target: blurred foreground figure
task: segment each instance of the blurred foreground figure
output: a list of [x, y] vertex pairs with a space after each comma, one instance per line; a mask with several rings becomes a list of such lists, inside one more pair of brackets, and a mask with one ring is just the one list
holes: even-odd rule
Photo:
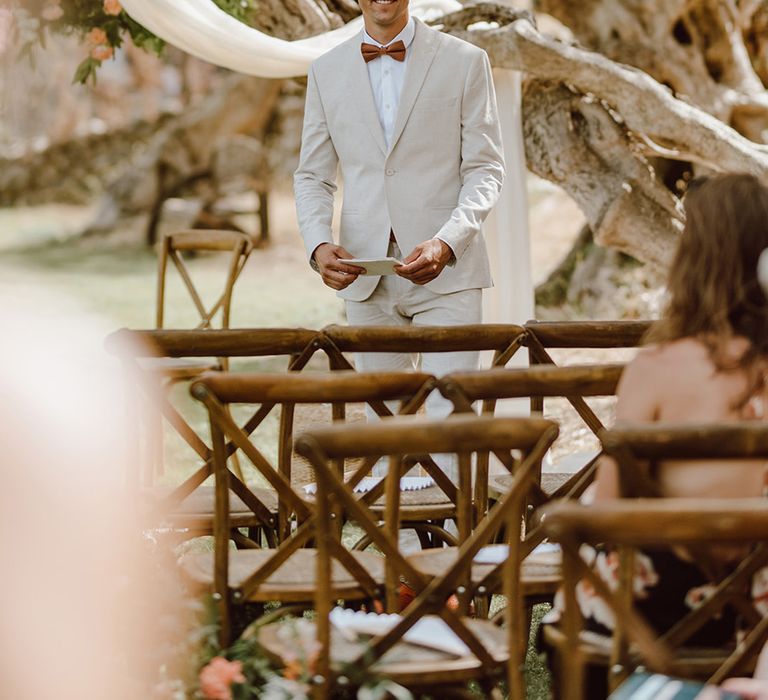
[[159, 593], [149, 579], [157, 574], [147, 562], [147, 550], [123, 493], [126, 453], [120, 368], [103, 350], [103, 339], [108, 330], [76, 313], [62, 312], [60, 297], [50, 294], [31, 301], [21, 293], [11, 309], [0, 310], [3, 339], [0, 345], [0, 437], [3, 483], [0, 493], [0, 555], [3, 561], [2, 594], [0, 601], [0, 697], [27, 700], [54, 698], [89, 700], [147, 697], [151, 665], [147, 649], [157, 649], [152, 634], [161, 625]]

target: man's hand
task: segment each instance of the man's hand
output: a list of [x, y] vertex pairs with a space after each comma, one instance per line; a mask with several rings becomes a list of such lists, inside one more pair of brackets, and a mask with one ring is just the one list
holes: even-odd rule
[[364, 272], [364, 268], [337, 262], [341, 259], [349, 259], [354, 257], [346, 251], [343, 247], [328, 243], [324, 243], [318, 246], [313, 253], [313, 257], [324, 283], [335, 290], [342, 290], [355, 281], [360, 274]]
[[432, 238], [418, 245], [414, 249], [404, 260], [403, 265], [395, 268], [395, 272], [402, 277], [418, 285], [423, 285], [433, 280], [439, 276], [444, 268], [450, 261], [453, 255], [451, 248], [443, 240], [436, 238]]

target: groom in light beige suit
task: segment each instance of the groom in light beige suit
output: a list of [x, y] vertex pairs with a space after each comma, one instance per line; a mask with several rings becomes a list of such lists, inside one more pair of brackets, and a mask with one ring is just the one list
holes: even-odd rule
[[[498, 197], [504, 174], [500, 130], [489, 62], [485, 51], [409, 17], [408, 0], [359, 0], [365, 24], [364, 31], [315, 60], [309, 71], [300, 163], [294, 178], [298, 220], [310, 263], [346, 302], [347, 318], [351, 325], [452, 325], [481, 322], [482, 288], [493, 285], [481, 225]], [[438, 375], [477, 367], [478, 353], [426, 354], [422, 359], [422, 370]], [[393, 353], [374, 353], [355, 358], [359, 370], [413, 369], [413, 358]], [[389, 255], [404, 261], [393, 276], [364, 276], [361, 269], [338, 261], [351, 258], [381, 258]], [[338, 245], [334, 241], [331, 225], [338, 167], [345, 186]]]

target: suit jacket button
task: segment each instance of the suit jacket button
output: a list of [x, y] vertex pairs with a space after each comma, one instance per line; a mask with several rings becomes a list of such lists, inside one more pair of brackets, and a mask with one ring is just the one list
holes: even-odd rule
[[391, 176], [395, 174], [395, 170], [391, 169], [387, 169], [385, 172], [385, 173], [387, 176]]

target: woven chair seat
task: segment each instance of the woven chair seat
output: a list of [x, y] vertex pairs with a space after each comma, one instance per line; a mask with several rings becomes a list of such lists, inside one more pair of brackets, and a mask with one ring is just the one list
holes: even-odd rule
[[[541, 487], [545, 494], [550, 495], [554, 493], [575, 474], [567, 472], [543, 472], [541, 476]], [[498, 474], [489, 476], [489, 493], [491, 497], [497, 498], [508, 491], [512, 483], [513, 477], [509, 474]]]
[[[422, 489], [401, 491], [400, 498], [400, 506], [401, 518], [403, 522], [418, 520], [437, 520], [455, 517], [455, 506], [437, 485]], [[384, 518], [385, 497], [383, 495], [368, 509], [378, 517]], [[306, 495], [305, 497], [309, 502], [314, 500], [314, 495]]]
[[[678, 651], [679, 657], [670, 660], [672, 666], [669, 672], [673, 675], [683, 675], [687, 677], [704, 680], [710, 677], [725, 661], [729, 653], [733, 651], [732, 647], [719, 648], [683, 647]], [[594, 632], [581, 630], [579, 634], [580, 645], [579, 650], [586, 662], [600, 666], [607, 666], [610, 662], [613, 647], [611, 638]], [[554, 624], [547, 624], [542, 626], [542, 636], [548, 645], [562, 644], [566, 643], [566, 638], [561, 628]], [[634, 645], [630, 645], [630, 652], [634, 653]]]
[[[169, 512], [162, 514], [165, 520], [177, 527], [202, 528], [210, 528], [214, 511], [214, 486], [200, 486]], [[232, 527], [246, 527], [259, 524], [258, 520], [251, 510], [240, 498], [230, 491], [229, 498]], [[272, 514], [277, 514], [278, 502], [276, 492], [270, 489], [252, 489], [254, 494]], [[151, 498], [157, 502], [171, 494], [173, 487], [165, 487], [151, 490]]]
[[[533, 552], [523, 561], [520, 573], [524, 596], [540, 596], [553, 595], [561, 580], [561, 556], [559, 552]], [[409, 562], [420, 572], [429, 576], [435, 577], [440, 575], [454, 564], [458, 556], [458, 548], [446, 548], [426, 549], [408, 556]], [[488, 575], [492, 573], [497, 565], [473, 563], [471, 571], [471, 581], [476, 585], [484, 581]]]
[[[411, 687], [422, 687], [466, 681], [477, 677], [481, 663], [472, 655], [458, 656], [426, 647], [400, 641], [384, 654], [382, 658], [372, 665], [371, 670], [398, 683]], [[486, 620], [466, 619], [465, 623], [492, 653], [501, 675], [508, 660], [507, 632]], [[284, 640], [287, 635], [279, 633], [284, 623], [274, 623], [261, 628], [258, 635], [258, 641], [269, 657], [278, 664], [284, 664], [286, 659], [295, 658], [296, 652], [295, 646]], [[365, 648], [365, 639], [357, 640], [348, 639], [333, 627], [331, 633], [331, 650], [332, 668], [340, 672], [345, 665], [356, 659]]]
[[[316, 587], [316, 549], [299, 549], [263, 583], [249, 600], [259, 602], [278, 600], [285, 602], [304, 602], [312, 600]], [[245, 549], [229, 551], [229, 585], [236, 589], [263, 564], [275, 555], [275, 550], [263, 549]], [[183, 573], [193, 585], [206, 589], [213, 589], [214, 564], [213, 553], [197, 553], [184, 556], [179, 564]], [[333, 562], [331, 595], [335, 598], [360, 599], [367, 597], [358, 583], [340, 563]], [[369, 552], [353, 552], [352, 554], [378, 584], [384, 581], [384, 561], [381, 555]]]

